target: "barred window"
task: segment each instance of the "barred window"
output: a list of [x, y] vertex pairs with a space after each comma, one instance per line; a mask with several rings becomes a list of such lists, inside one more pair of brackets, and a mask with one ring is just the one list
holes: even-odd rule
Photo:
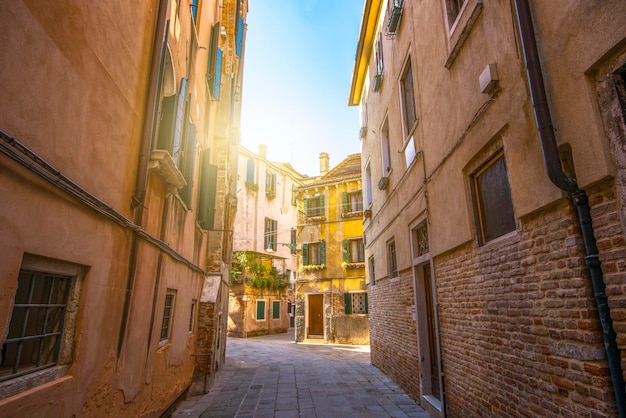
[[352, 293], [345, 293], [344, 296], [345, 314], [368, 314], [368, 296], [367, 292], [354, 292]]

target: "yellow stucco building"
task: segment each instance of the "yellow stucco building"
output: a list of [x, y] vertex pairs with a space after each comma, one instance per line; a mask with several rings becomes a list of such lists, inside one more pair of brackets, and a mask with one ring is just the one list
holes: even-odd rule
[[305, 180], [303, 185], [295, 191], [298, 208], [297, 248], [298, 260], [298, 276], [296, 283], [295, 341], [322, 340], [326, 343], [369, 344], [368, 298], [365, 284], [363, 233], [363, 205], [361, 187], [360, 154], [352, 154], [329, 171], [329, 155], [323, 152], [320, 156], [320, 176]]

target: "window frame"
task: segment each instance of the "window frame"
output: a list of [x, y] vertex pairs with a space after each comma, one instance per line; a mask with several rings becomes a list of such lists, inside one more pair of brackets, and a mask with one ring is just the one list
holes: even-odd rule
[[[280, 320], [281, 318], [280, 312], [281, 310], [281, 301], [279, 300], [273, 300], [272, 303], [272, 320]], [[278, 314], [277, 316], [275, 315], [276, 311], [275, 306], [278, 306], [278, 311], [277, 309]]]
[[[412, 69], [411, 54], [409, 53], [402, 68], [398, 82], [398, 87], [400, 103], [400, 108], [402, 124], [403, 140], [404, 146], [409, 141], [418, 123], [419, 119], [417, 113], [417, 107], [415, 81]], [[409, 102], [407, 93], [408, 87], [407, 80], [410, 80], [410, 91], [411, 101]], [[409, 109], [413, 111], [409, 115]], [[412, 120], [409, 120], [409, 116], [411, 116]], [[408, 75], [410, 71], [410, 78]], [[409, 103], [412, 105], [409, 107]]]
[[[173, 326], [176, 303], [176, 299], [177, 293], [176, 289], [167, 288], [164, 299], [162, 315], [162, 319], [160, 332], [159, 339], [159, 347], [162, 347], [166, 345], [171, 343], [171, 339]], [[168, 300], [170, 300], [170, 304], [168, 306]], [[165, 330], [165, 336], [163, 335]]]
[[[325, 247], [325, 240], [320, 240], [320, 241], [305, 243], [302, 246], [302, 261], [303, 265], [319, 265], [317, 266], [325, 265], [326, 260]], [[316, 258], [316, 263], [311, 262]], [[318, 257], [313, 257], [314, 254]]]
[[[55, 355], [55, 363], [40, 368], [17, 374], [12, 373], [0, 382], [0, 399], [4, 399], [21, 393], [31, 388], [45, 384], [68, 374], [70, 366], [74, 359], [74, 337], [77, 331], [76, 327], [78, 315], [78, 309], [82, 286], [87, 268], [84, 266], [60, 260], [24, 253], [20, 268], [15, 276], [16, 280], [15, 293], [11, 300], [10, 313], [13, 313], [17, 291], [17, 282], [20, 272], [27, 271], [40, 275], [48, 275], [65, 276], [70, 278], [68, 294], [63, 315], [60, 336], [60, 343]], [[15, 379], [20, 379], [24, 384], [15, 385]], [[8, 327], [7, 334], [3, 340], [3, 346], [9, 331]], [[7, 327], [11, 326], [9, 320]]]
[[395, 238], [388, 241], [386, 246], [387, 250], [387, 261], [388, 275], [391, 280], [399, 278], [399, 274], [397, 260], [397, 250], [395, 244]]
[[[319, 194], [319, 195], [311, 197], [304, 198], [305, 213], [305, 217], [309, 218], [320, 217], [325, 217], [325, 199], [323, 194]], [[315, 205], [312, 205], [313, 202], [315, 202]]]
[[391, 143], [389, 125], [388, 115], [385, 116], [381, 125], [380, 132], [381, 156], [381, 165], [383, 177], [389, 177], [393, 169], [392, 159], [391, 158]]
[[[265, 299], [257, 299], [255, 305], [256, 309], [255, 316], [255, 320], [258, 322], [265, 322], [266, 320], [266, 312], [267, 300]], [[263, 317], [259, 319], [259, 312], [263, 312], [262, 313]], [[259, 308], [262, 303], [263, 309], [260, 311]]]
[[375, 266], [375, 259], [374, 255], [371, 255], [368, 259], [368, 264], [369, 280], [370, 286], [374, 286], [376, 285]]
[[192, 334], [194, 330], [195, 326], [196, 310], [198, 305], [197, 300], [198, 299], [192, 299], [191, 304], [190, 314], [189, 327], [189, 334]]
[[369, 160], [365, 167], [365, 184], [366, 188], [365, 203], [365, 209], [371, 209], [373, 205], [372, 190], [372, 184], [371, 165]]
[[277, 251], [277, 221], [267, 217], [265, 217], [264, 222], [264, 250], [266, 251], [270, 250], [273, 252]]
[[[474, 216], [476, 227], [478, 242], [481, 246], [517, 231], [517, 222], [512, 195], [512, 191], [505, 155], [503, 149], [499, 149], [471, 174], [470, 178], [472, 201], [474, 208]], [[485, 222], [491, 221], [484, 218], [489, 215], [483, 209], [485, 205], [481, 198], [480, 190], [481, 186], [479, 183], [481, 177], [500, 162], [503, 164], [505, 177], [499, 185], [507, 188], [507, 190], [501, 190], [501, 192], [507, 192], [505, 198], [508, 197], [508, 202], [499, 202], [506, 204], [508, 207], [499, 206], [497, 212], [501, 213], [501, 209], [511, 210], [506, 231], [485, 231]], [[490, 185], [483, 186], [489, 188]], [[491, 200], [489, 206], [491, 208]]]

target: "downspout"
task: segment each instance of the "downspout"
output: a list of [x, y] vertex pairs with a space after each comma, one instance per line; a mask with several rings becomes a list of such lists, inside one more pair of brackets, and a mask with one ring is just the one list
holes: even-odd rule
[[152, 138], [156, 130], [160, 90], [162, 77], [163, 66], [162, 59], [164, 55], [164, 49], [167, 42], [165, 29], [168, 4], [168, 0], [158, 0], [158, 5], [157, 20], [153, 42], [151, 66], [149, 77], [149, 84], [146, 101], [143, 124], [135, 192], [132, 198], [132, 206], [136, 207], [143, 204], [147, 188], [148, 168]]
[[625, 386], [621, 364], [621, 355], [616, 340], [616, 333], [613, 326], [605, 290], [605, 285], [597, 248], [587, 195], [585, 191], [579, 188], [575, 179], [569, 177], [563, 172], [559, 156], [544, 84], [534, 30], [533, 22], [529, 7], [528, 0], [515, 0], [516, 9], [522, 46], [526, 63], [528, 80], [545, 167], [549, 178], [560, 189], [567, 192], [576, 207], [586, 251], [585, 262], [589, 270], [594, 291], [599, 317], [603, 332], [603, 336], [618, 412], [620, 418], [626, 418], [626, 399]]

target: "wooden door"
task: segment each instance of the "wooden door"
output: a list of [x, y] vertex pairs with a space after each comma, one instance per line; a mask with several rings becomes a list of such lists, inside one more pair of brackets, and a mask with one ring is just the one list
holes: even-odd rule
[[432, 396], [440, 400], [441, 393], [439, 380], [440, 374], [440, 363], [437, 345], [436, 322], [436, 309], [432, 293], [433, 291], [431, 281], [431, 272], [429, 264], [425, 264], [423, 268], [424, 288], [426, 307], [427, 311], [428, 331], [428, 339], [431, 375]]
[[312, 294], [308, 296], [308, 303], [309, 333], [308, 331], [309, 336], [314, 335], [319, 336], [323, 336], [324, 331], [323, 324], [323, 294]]

